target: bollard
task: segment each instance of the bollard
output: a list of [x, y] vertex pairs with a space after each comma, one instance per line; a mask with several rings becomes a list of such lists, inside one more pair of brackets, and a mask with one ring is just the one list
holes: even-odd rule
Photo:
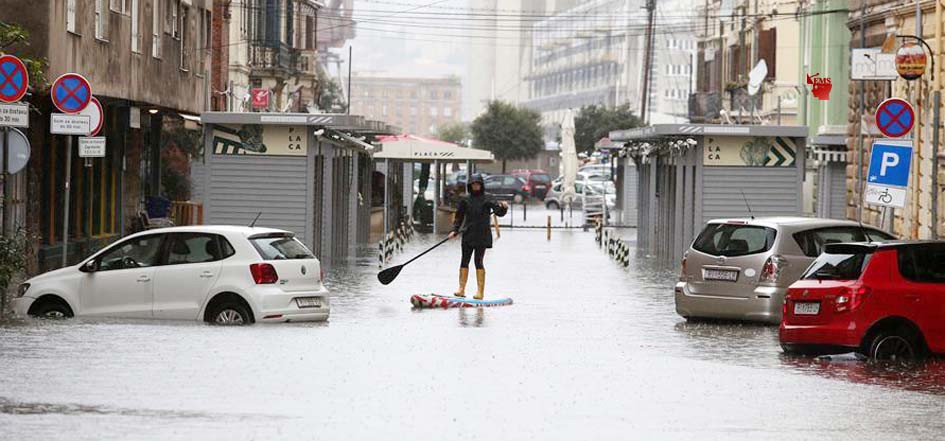
[[547, 240], [550, 241], [551, 239], [551, 215], [547, 215]]
[[523, 221], [526, 221], [527, 223], [527, 204], [526, 200], [523, 199], [522, 205], [523, 207]]

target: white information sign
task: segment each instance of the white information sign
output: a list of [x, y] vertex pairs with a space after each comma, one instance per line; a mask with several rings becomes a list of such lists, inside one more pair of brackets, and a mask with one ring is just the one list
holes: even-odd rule
[[28, 105], [22, 104], [0, 104], [0, 126], [24, 128], [28, 128], [29, 124], [29, 110]]
[[851, 70], [851, 79], [856, 80], [896, 80], [899, 76], [896, 67], [895, 58], [895, 54], [882, 53], [880, 48], [866, 48], [862, 49], [852, 49]]
[[51, 115], [50, 133], [60, 135], [79, 135], [83, 136], [87, 135], [91, 132], [90, 117], [86, 115], [78, 115], [55, 113]]
[[85, 158], [104, 157], [106, 153], [106, 137], [79, 137], [79, 157]]
[[905, 188], [875, 184], [867, 184], [864, 197], [866, 203], [876, 205], [899, 208], [904, 208], [906, 200], [907, 192]]

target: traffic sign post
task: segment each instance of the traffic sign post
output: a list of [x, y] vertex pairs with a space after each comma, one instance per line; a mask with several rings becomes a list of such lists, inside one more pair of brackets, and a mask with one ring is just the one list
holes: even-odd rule
[[50, 90], [53, 103], [59, 110], [65, 113], [72, 114], [80, 112], [91, 102], [92, 96], [91, 86], [87, 80], [79, 74], [73, 73], [65, 73], [55, 80]]
[[875, 117], [877, 127], [884, 136], [896, 138], [909, 134], [915, 123], [915, 113], [911, 104], [900, 98], [889, 98], [884, 101], [877, 107]]
[[904, 208], [911, 168], [913, 147], [910, 141], [899, 141], [882, 140], [874, 142], [872, 150], [864, 199], [866, 203], [887, 207]]
[[[10, 140], [9, 133], [12, 127], [28, 127], [28, 107], [17, 105], [5, 105], [0, 111], [0, 131], [2, 131], [2, 170], [1, 170], [3, 190], [2, 222], [2, 231], [5, 236], [12, 231], [13, 225], [11, 201], [13, 196], [10, 181], [11, 168], [10, 159]], [[29, 85], [29, 77], [25, 64], [17, 57], [10, 55], [0, 55], [0, 102], [11, 104], [19, 101], [26, 95]]]

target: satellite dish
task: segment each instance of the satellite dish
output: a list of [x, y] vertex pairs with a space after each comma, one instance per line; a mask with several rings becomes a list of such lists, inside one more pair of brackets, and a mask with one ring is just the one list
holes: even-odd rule
[[750, 70], [749, 76], [748, 93], [750, 96], [754, 96], [760, 88], [762, 83], [767, 75], [768, 71], [765, 59], [761, 59], [751, 71]]
[[[14, 175], [25, 168], [29, 161], [31, 155], [30, 144], [26, 136], [20, 130], [13, 128], [8, 133], [8, 142], [10, 166], [8, 172]], [[3, 170], [2, 156], [0, 156], [0, 170]]]

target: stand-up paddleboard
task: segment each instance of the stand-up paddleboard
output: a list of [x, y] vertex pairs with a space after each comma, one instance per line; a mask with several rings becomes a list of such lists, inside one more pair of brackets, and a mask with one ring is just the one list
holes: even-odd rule
[[464, 298], [452, 296], [446, 296], [434, 294], [416, 294], [411, 297], [411, 304], [417, 308], [446, 308], [469, 307], [486, 307], [512, 305], [512, 298], [488, 299], [478, 300], [470, 297]]

